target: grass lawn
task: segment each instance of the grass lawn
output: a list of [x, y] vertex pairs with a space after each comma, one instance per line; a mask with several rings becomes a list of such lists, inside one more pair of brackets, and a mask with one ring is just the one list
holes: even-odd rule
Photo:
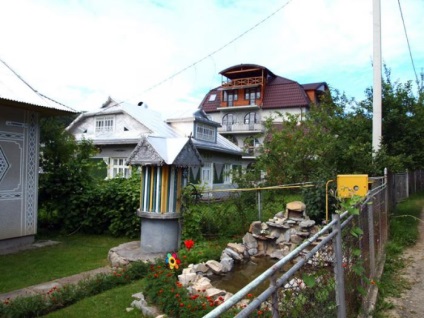
[[132, 307], [130, 305], [133, 300], [132, 295], [141, 291], [140, 282], [139, 280], [128, 285], [118, 287], [95, 296], [87, 298], [75, 304], [60, 310], [51, 313], [45, 316], [50, 318], [59, 317], [79, 318], [82, 317], [98, 318], [119, 317], [143, 317], [141, 311], [135, 308], [135, 309], [127, 313], [126, 308]]
[[18, 253], [5, 255], [0, 255], [0, 293], [4, 293], [10, 291], [19, 289], [40, 283], [76, 274], [108, 265], [107, 256], [109, 249], [122, 243], [131, 241], [131, 239], [125, 238], [117, 238], [106, 236], [77, 234], [70, 236], [57, 236], [43, 237], [39, 239], [47, 239], [62, 242], [56, 245], [32, 250], [22, 251]]

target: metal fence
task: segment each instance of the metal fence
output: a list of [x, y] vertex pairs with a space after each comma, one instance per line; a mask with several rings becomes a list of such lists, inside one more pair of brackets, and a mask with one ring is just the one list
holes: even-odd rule
[[[208, 318], [217, 317], [237, 306], [240, 310], [234, 317], [255, 317], [263, 315], [278, 317], [357, 317], [361, 312], [366, 313], [374, 301], [370, 298], [376, 286], [375, 282], [381, 274], [384, 263], [384, 250], [388, 237], [388, 225], [389, 211], [399, 202], [415, 192], [424, 189], [424, 171], [398, 173], [370, 179], [370, 189], [367, 196], [354, 213], [346, 211], [340, 214], [334, 214], [330, 223], [308, 239], [262, 274], [204, 317]], [[258, 295], [254, 294], [255, 288], [269, 280], [269, 287]], [[255, 297], [244, 308], [239, 307], [242, 300], [248, 298], [252, 293]]]

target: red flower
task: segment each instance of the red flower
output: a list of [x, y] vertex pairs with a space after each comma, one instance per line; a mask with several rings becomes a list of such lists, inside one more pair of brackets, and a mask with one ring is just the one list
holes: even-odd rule
[[190, 239], [191, 240], [185, 240], [184, 242], [185, 246], [187, 249], [188, 250], [189, 250], [194, 247], [194, 241]]

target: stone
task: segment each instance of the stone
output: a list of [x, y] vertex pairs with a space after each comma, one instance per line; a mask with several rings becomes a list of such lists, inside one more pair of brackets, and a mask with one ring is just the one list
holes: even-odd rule
[[278, 259], [282, 259], [285, 256], [283, 250], [279, 249], [274, 251], [269, 255], [272, 258]]
[[279, 238], [281, 234], [281, 231], [276, 229], [272, 229], [269, 235], [269, 237], [272, 239]]
[[258, 253], [258, 249], [257, 248], [253, 248], [248, 250], [248, 254], [251, 256], [256, 255]]
[[200, 264], [196, 264], [193, 266], [193, 270], [197, 273], [207, 273], [209, 271], [209, 267], [204, 263], [198, 263]]
[[193, 289], [198, 292], [204, 292], [208, 289], [209, 289], [213, 287], [210, 280], [206, 277], [201, 277], [197, 281], [196, 280], [192, 286]]
[[249, 229], [249, 232], [253, 234], [258, 234], [256, 235], [260, 234], [261, 230], [262, 230], [261, 225], [262, 223], [259, 221], [254, 221], [256, 222], [252, 222]]
[[298, 231], [296, 234], [301, 237], [304, 238], [308, 238], [310, 235], [311, 234], [307, 231]]
[[315, 225], [316, 222], [313, 220], [304, 220], [300, 222], [299, 226], [302, 228], [309, 228]]
[[224, 273], [232, 271], [234, 264], [234, 259], [230, 257], [223, 257], [220, 262], [222, 266], [222, 272], [224, 272]]
[[306, 209], [306, 206], [303, 202], [299, 201], [293, 201], [286, 204], [286, 210], [291, 210], [295, 211], [302, 212]]
[[234, 260], [238, 260], [239, 261], [243, 259], [243, 256], [238, 253], [230, 248], [226, 248], [223, 252], [224, 255], [224, 253], [226, 254], [230, 257], [234, 259]]
[[288, 230], [284, 233], [284, 241], [286, 242], [290, 242], [291, 240], [291, 236], [296, 234], [298, 232], [294, 229], [292, 228]]
[[302, 242], [303, 242], [303, 238], [296, 234], [290, 236], [290, 241], [293, 242], [293, 243], [298, 245], [299, 244]]
[[212, 287], [206, 290], [205, 295], [207, 297], [215, 297], [224, 296], [226, 292], [223, 290]]
[[139, 300], [143, 299], [144, 301], [144, 297], [143, 293], [139, 292], [140, 293], [133, 294], [132, 297], [138, 300]]
[[268, 225], [265, 223], [261, 223], [261, 229], [263, 230], [267, 230], [268, 229]]
[[210, 260], [206, 262], [206, 265], [216, 274], [220, 274], [222, 271], [222, 264], [214, 260]]
[[192, 283], [196, 280], [197, 274], [195, 273], [183, 273], [179, 275], [178, 274], [178, 279], [180, 283], [184, 286], [187, 286]]
[[286, 284], [284, 286], [285, 289], [289, 289], [297, 291], [299, 291], [306, 288], [306, 286], [303, 280], [298, 278], [293, 278]]
[[240, 254], [243, 254], [244, 253], [246, 248], [243, 244], [237, 243], [228, 243], [227, 246], [228, 247], [233, 250]]
[[281, 212], [277, 212], [275, 215], [275, 218], [282, 219], [284, 219], [284, 212], [283, 211], [279, 211]]
[[258, 243], [257, 241], [251, 233], [246, 233], [243, 238], [242, 241], [244, 245], [245, 245], [248, 250], [253, 249], [257, 249], [258, 245]]

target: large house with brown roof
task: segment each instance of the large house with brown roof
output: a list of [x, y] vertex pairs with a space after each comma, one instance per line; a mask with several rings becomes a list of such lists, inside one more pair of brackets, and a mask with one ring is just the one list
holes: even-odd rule
[[[285, 114], [299, 115], [300, 121], [311, 105], [319, 102], [320, 95], [328, 91], [328, 85], [324, 82], [306, 84], [302, 85], [295, 81], [276, 75], [265, 67], [253, 64], [240, 64], [228, 68], [220, 72], [223, 78], [221, 86], [214, 88], [207, 93], [199, 106], [212, 120], [222, 124], [218, 131], [221, 134], [245, 151], [244, 159], [254, 159], [258, 154], [257, 149], [263, 142], [265, 130], [264, 121], [278, 112]], [[281, 123], [282, 119], [275, 119]]]

